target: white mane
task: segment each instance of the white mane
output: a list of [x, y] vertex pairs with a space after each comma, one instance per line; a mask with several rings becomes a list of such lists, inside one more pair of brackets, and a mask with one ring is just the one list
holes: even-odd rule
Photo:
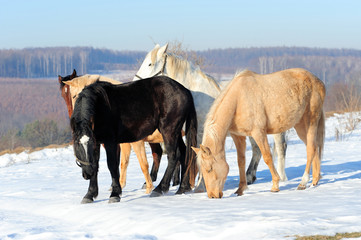
[[[221, 89], [217, 81], [212, 77], [207, 74], [206, 74], [200, 70], [199, 66], [195, 67], [191, 62], [186, 60], [179, 56], [169, 53], [165, 53], [167, 56], [167, 72], [169, 76], [173, 76], [177, 79], [186, 79], [187, 75], [193, 74], [197, 74], [198, 75], [202, 78], [206, 80], [208, 84], [214, 87], [218, 91], [217, 96]], [[190, 86], [190, 89], [195, 90], [191, 88]], [[192, 83], [189, 84], [192, 85]], [[205, 87], [207, 86], [202, 86]]]

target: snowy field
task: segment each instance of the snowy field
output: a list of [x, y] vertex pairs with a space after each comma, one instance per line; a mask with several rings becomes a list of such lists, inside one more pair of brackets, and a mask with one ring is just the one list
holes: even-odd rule
[[[159, 198], [149, 198], [141, 187], [145, 181], [134, 153], [132, 153], [128, 170], [127, 186], [123, 190], [123, 195], [120, 203], [108, 204], [110, 177], [106, 164], [104, 150], [101, 155], [99, 175], [99, 195], [95, 203], [84, 205], [79, 204], [87, 190], [88, 182], [82, 178], [80, 168], [75, 164], [72, 147], [57, 149], [48, 149], [32, 153], [10, 154], [0, 156], [0, 239], [153, 239], [293, 239], [295, 235], [309, 235], [320, 234], [333, 235], [338, 232], [350, 232], [361, 231], [361, 123], [354, 131], [345, 131], [348, 117], [337, 116], [328, 119], [326, 123], [326, 139], [321, 171], [323, 177], [317, 187], [310, 187], [303, 191], [296, 191], [305, 167], [306, 159], [305, 145], [296, 137], [294, 130], [288, 133], [288, 146], [286, 160], [286, 171], [289, 181], [279, 183], [281, 192], [271, 193], [271, 175], [263, 160], [260, 164], [255, 184], [250, 185], [244, 196], [238, 197], [232, 193], [237, 189], [239, 180], [235, 148], [230, 138], [226, 140], [227, 158], [230, 168], [223, 199], [208, 199], [206, 193], [192, 193], [174, 196], [177, 187], [172, 187], [168, 194]], [[159, 180], [163, 174], [166, 164], [166, 156], [163, 155]], [[247, 162], [251, 159], [251, 149], [247, 146]], [[340, 133], [341, 141], [336, 141], [336, 128]], [[151, 160], [151, 154], [148, 147], [147, 154]]]

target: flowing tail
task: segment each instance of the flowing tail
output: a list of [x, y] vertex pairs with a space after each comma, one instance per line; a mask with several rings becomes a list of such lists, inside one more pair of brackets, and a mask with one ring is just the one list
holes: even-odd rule
[[196, 162], [196, 156], [195, 152], [190, 148], [193, 146], [197, 146], [197, 117], [194, 105], [192, 101], [190, 112], [187, 117], [186, 122], [186, 164], [187, 168], [186, 173], [189, 177], [189, 182], [192, 188], [195, 186], [195, 179], [198, 172], [198, 168]]
[[318, 152], [320, 161], [321, 161], [323, 152], [324, 145], [325, 133], [325, 117], [324, 112], [322, 109], [322, 113], [318, 123], [317, 138]]

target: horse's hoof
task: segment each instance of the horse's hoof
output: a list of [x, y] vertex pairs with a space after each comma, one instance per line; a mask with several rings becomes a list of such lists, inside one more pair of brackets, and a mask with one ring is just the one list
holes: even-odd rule
[[95, 201], [93, 199], [85, 198], [83, 198], [81, 202], [81, 204], [85, 204], [92, 203]]
[[201, 187], [198, 187], [194, 189], [194, 193], [201, 193], [206, 192], [206, 189]]
[[150, 197], [159, 197], [163, 195], [163, 194], [156, 191], [152, 191], [152, 194], [151, 192]]
[[243, 191], [238, 190], [234, 193], [238, 196], [242, 196], [243, 195]]
[[192, 191], [193, 190], [189, 187], [184, 188], [180, 187], [175, 194], [180, 195], [180, 194], [184, 194], [184, 193]]
[[299, 187], [298, 185], [297, 190], [305, 190], [306, 188], [306, 186], [301, 184], [299, 184]]
[[273, 188], [272, 187], [271, 192], [279, 192], [280, 191], [279, 188]]
[[146, 191], [146, 194], [150, 194], [154, 188], [154, 186], [153, 186], [149, 188], [144, 188], [146, 189], [145, 193]]
[[180, 184], [180, 180], [178, 179], [173, 179], [173, 187], [178, 186]]
[[109, 203], [113, 203], [120, 202], [120, 197], [110, 197], [109, 200], [108, 204]]
[[249, 185], [253, 184], [256, 180], [257, 179], [254, 175], [253, 178], [252, 176], [250, 180], [248, 176], [247, 178], [247, 185]]

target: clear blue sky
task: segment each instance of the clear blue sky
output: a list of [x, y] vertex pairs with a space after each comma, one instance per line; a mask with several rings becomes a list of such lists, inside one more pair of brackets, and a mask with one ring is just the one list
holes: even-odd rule
[[200, 0], [126, 0], [96, 1], [88, 0], [0, 0], [0, 49], [35, 47], [70, 46], [88, 46], [118, 50], [152, 50], [154, 42], [162, 44], [176, 40], [182, 42], [188, 49], [197, 50], [203, 50], [211, 48], [282, 46], [297, 46], [331, 48], [348, 48], [361, 49], [361, 0], [274, 0], [231, 0], [208, 1]]

